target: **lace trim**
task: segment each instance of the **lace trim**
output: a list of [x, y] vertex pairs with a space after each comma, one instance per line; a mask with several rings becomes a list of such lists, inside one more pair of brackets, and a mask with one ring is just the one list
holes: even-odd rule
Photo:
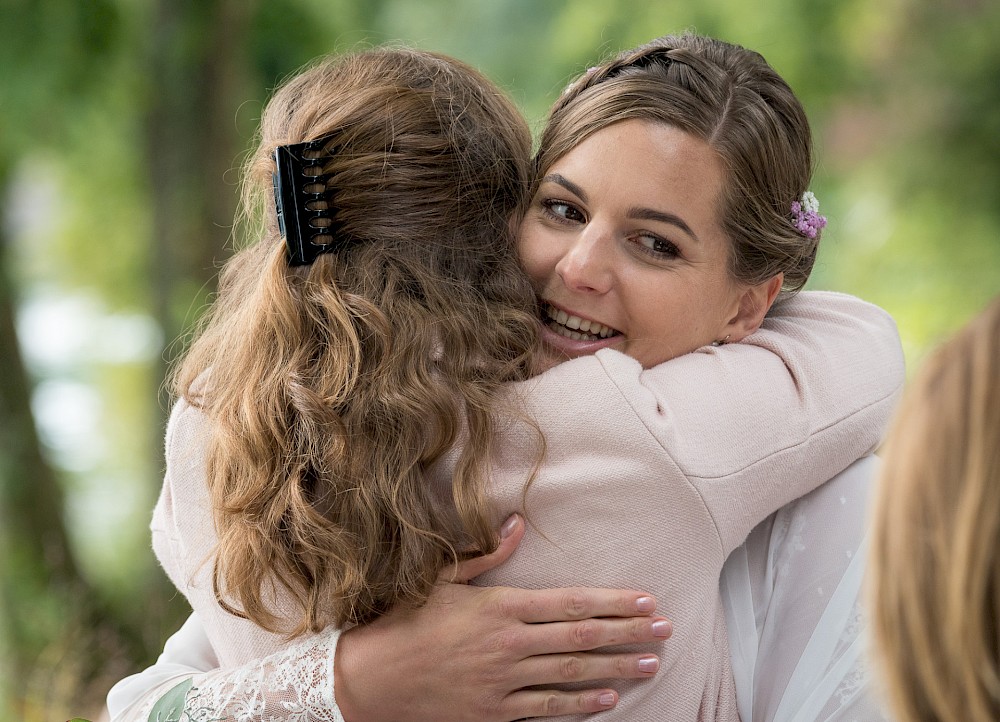
[[300, 643], [264, 659], [237, 669], [210, 673], [196, 677], [193, 686], [188, 692], [180, 722], [214, 722], [234, 720], [240, 722], [344, 722], [334, 700], [334, 658], [338, 633], [333, 631]]

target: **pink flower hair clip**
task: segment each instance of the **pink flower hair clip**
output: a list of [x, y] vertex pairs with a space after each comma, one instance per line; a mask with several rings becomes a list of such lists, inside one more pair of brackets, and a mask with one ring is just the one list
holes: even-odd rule
[[806, 191], [800, 200], [794, 201], [791, 205], [792, 222], [797, 231], [802, 235], [810, 239], [816, 239], [820, 230], [827, 225], [827, 218], [819, 213], [819, 201], [811, 191]]

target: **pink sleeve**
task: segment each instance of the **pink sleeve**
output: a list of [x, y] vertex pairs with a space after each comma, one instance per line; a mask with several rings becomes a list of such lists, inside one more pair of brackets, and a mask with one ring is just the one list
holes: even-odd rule
[[903, 354], [894, 322], [883, 310], [845, 294], [805, 291], [776, 305], [760, 330], [740, 343], [704, 348], [642, 372], [633, 360], [608, 350], [597, 354], [607, 373], [650, 432], [693, 485], [698, 488], [717, 525], [726, 554], [740, 544], [753, 527], [776, 509], [812, 490], [878, 446], [904, 382]]

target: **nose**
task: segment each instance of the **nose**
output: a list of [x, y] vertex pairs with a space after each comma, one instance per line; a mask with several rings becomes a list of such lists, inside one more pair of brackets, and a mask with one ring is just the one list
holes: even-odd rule
[[610, 258], [611, 244], [605, 234], [596, 225], [592, 224], [586, 227], [574, 240], [557, 264], [555, 270], [567, 288], [577, 292], [593, 294], [605, 294], [611, 289], [613, 276], [612, 259]]

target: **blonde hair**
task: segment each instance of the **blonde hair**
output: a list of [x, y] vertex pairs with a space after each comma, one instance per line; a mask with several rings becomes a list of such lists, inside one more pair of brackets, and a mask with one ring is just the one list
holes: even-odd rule
[[814, 264], [820, 236], [810, 239], [797, 232], [791, 221], [791, 207], [808, 189], [812, 171], [811, 134], [806, 114], [791, 88], [760, 54], [724, 41], [694, 34], [663, 37], [619, 54], [592, 69], [570, 85], [552, 109], [535, 158], [536, 184], [559, 159], [601, 128], [629, 119], [644, 119], [673, 126], [707, 142], [719, 156], [728, 175], [720, 207], [723, 228], [732, 244], [730, 275], [743, 283], [754, 286], [783, 272], [785, 291], [798, 290], [805, 284]]
[[[226, 608], [270, 630], [295, 634], [372, 620], [397, 603], [422, 604], [442, 567], [458, 553], [490, 550], [497, 541], [484, 493], [502, 383], [527, 378], [536, 341], [533, 293], [518, 264], [511, 230], [524, 206], [530, 181], [530, 132], [516, 108], [493, 84], [472, 68], [445, 56], [405, 49], [376, 49], [320, 61], [279, 87], [263, 113], [260, 142], [245, 168], [244, 212], [254, 227], [255, 242], [232, 257], [221, 273], [219, 298], [175, 375], [174, 391], [206, 412], [212, 425], [207, 474], [219, 539], [214, 571], [217, 597]], [[275, 146], [324, 138], [327, 199], [333, 209], [336, 251], [323, 254], [310, 266], [290, 267], [277, 225], [271, 185]], [[457, 446], [450, 498], [437, 499], [429, 486], [430, 470]], [[291, 596], [301, 613], [290, 621], [276, 615], [270, 603], [275, 591]]]
[[926, 362], [905, 395], [888, 442], [874, 512], [868, 593], [876, 655], [888, 696], [901, 721], [983, 722], [1000, 720], [1000, 499], [1000, 297]]

